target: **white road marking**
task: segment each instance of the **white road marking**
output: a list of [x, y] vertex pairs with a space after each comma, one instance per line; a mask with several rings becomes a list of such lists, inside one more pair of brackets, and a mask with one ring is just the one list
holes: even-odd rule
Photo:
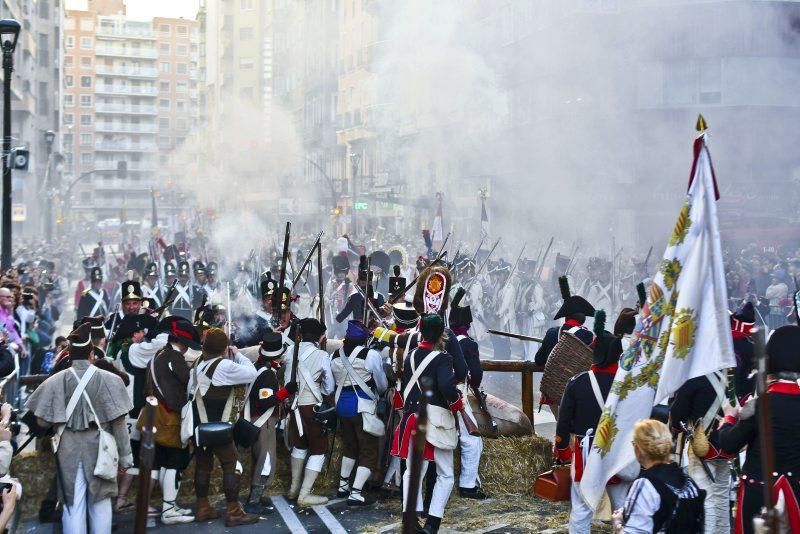
[[271, 496], [272, 503], [276, 510], [280, 515], [286, 525], [293, 534], [308, 534], [297, 516], [283, 496]]
[[332, 534], [346, 534], [348, 532], [328, 509], [323, 505], [314, 505], [312, 508]]

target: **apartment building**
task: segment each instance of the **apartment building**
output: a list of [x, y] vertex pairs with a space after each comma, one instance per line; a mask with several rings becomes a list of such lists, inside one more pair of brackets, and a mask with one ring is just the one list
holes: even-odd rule
[[[149, 220], [151, 188], [160, 192], [168, 188], [169, 171], [166, 167], [169, 153], [182, 143], [191, 127], [196, 107], [196, 49], [195, 22], [190, 20], [158, 18], [146, 21], [129, 20], [115, 2], [96, 2], [93, 7], [100, 11], [67, 11], [65, 22], [65, 77], [64, 112], [66, 161], [65, 173], [75, 185], [69, 205], [76, 221], [99, 221], [115, 218], [125, 222]], [[164, 206], [174, 211], [174, 203]]]

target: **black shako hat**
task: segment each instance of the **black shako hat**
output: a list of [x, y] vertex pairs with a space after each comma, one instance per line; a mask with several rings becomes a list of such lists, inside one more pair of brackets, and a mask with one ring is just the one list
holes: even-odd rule
[[800, 326], [792, 325], [787, 325], [777, 328], [771, 335], [766, 345], [766, 350], [768, 357], [768, 372], [773, 374], [780, 372], [800, 372]]

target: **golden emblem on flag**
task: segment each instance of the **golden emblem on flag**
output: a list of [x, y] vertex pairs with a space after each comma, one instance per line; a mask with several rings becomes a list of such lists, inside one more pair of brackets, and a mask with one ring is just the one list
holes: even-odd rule
[[671, 291], [675, 285], [681, 272], [682, 267], [679, 261], [675, 257], [671, 260], [662, 260], [660, 267], [660, 271], [664, 277], [664, 283], [667, 289]]
[[689, 308], [681, 308], [678, 312], [673, 325], [671, 333], [674, 350], [674, 357], [684, 360], [692, 348], [695, 340], [696, 328], [694, 323], [693, 310]]
[[601, 456], [605, 456], [609, 451], [618, 431], [613, 417], [608, 409], [604, 409], [603, 413], [598, 424], [593, 444], [600, 452]]
[[670, 246], [680, 245], [684, 242], [692, 223], [692, 222], [689, 216], [690, 212], [690, 203], [687, 201], [682, 208], [669, 241]]

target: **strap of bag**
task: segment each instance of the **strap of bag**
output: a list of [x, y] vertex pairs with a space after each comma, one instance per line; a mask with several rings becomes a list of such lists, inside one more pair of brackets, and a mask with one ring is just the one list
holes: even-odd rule
[[[221, 416], [221, 422], [228, 422], [231, 413], [233, 402], [234, 392], [232, 386]], [[197, 395], [196, 400], [198, 415], [201, 424], [209, 422], [208, 421], [207, 413], [205, 408], [203, 396], [201, 395]], [[213, 379], [213, 374], [221, 361], [221, 358], [214, 361], [208, 366], [204, 372], [209, 379]]]
[[601, 411], [603, 410], [605, 402], [602, 395], [595, 375], [593, 371], [589, 371], [588, 373], [591, 386], [596, 400], [598, 404]]
[[712, 402], [702, 420], [705, 431], [708, 432], [708, 431], [715, 421], [717, 414], [722, 403], [723, 398], [725, 398], [725, 380], [719, 371], [708, 375], [707, 378], [711, 384], [715, 391], [715, 398]]
[[[403, 400], [407, 399], [414, 386], [418, 386], [418, 380], [424, 371], [440, 352], [441, 351], [431, 351], [423, 360], [418, 368], [414, 368], [414, 353], [409, 358], [413, 373], [409, 382], [403, 392]], [[414, 352], [416, 352], [416, 348]]]
[[70, 366], [70, 370], [78, 381], [78, 385], [71, 396], [66, 408], [66, 421], [68, 421], [73, 413], [81, 396], [93, 375], [95, 374], [97, 368], [93, 365], [90, 365], [82, 377], [78, 377], [77, 373]]
[[[102, 427], [96, 412], [88, 395], [86, 394], [85, 389], [86, 384], [84, 384], [80, 391], [81, 396], [86, 400], [93, 415], [97, 426], [99, 431], [103, 431]], [[83, 381], [71, 367], [70, 370], [75, 377], [79, 382]], [[84, 375], [84, 378], [88, 374], [88, 370]], [[88, 380], [85, 382], [88, 383]]]
[[162, 398], [165, 398], [163, 391], [160, 387], [159, 383], [158, 383], [155, 371], [155, 361], [158, 355], [157, 353], [156, 355], [149, 363], [148, 361], [148, 366], [150, 370], [150, 376], [152, 383], [158, 391]]
[[[303, 360], [309, 356], [317, 347], [312, 344], [311, 348], [306, 350], [303, 354], [298, 357], [298, 372], [307, 388], [311, 391], [317, 402], [321, 402], [322, 400], [318, 390], [311, 386], [314, 382], [307, 369], [302, 364]], [[299, 398], [299, 391], [296, 397]]]
[[263, 367], [257, 371], [257, 375], [254, 379], [248, 386], [244, 397], [245, 401], [243, 412], [244, 418], [249, 421], [251, 416], [250, 407], [250, 394], [255, 383], [259, 376], [269, 368]]
[[[356, 359], [365, 351], [370, 350], [364, 346], [358, 351], [353, 351], [350, 357], [346, 356], [343, 351], [343, 349], [339, 349], [342, 363], [348, 376], [351, 380], [355, 381], [359, 388], [373, 401], [377, 401], [377, 398], [374, 394], [371, 389], [361, 378], [352, 366], [352, 362], [350, 358]], [[343, 385], [337, 386], [336, 399], [337, 403], [342, 389]]]

